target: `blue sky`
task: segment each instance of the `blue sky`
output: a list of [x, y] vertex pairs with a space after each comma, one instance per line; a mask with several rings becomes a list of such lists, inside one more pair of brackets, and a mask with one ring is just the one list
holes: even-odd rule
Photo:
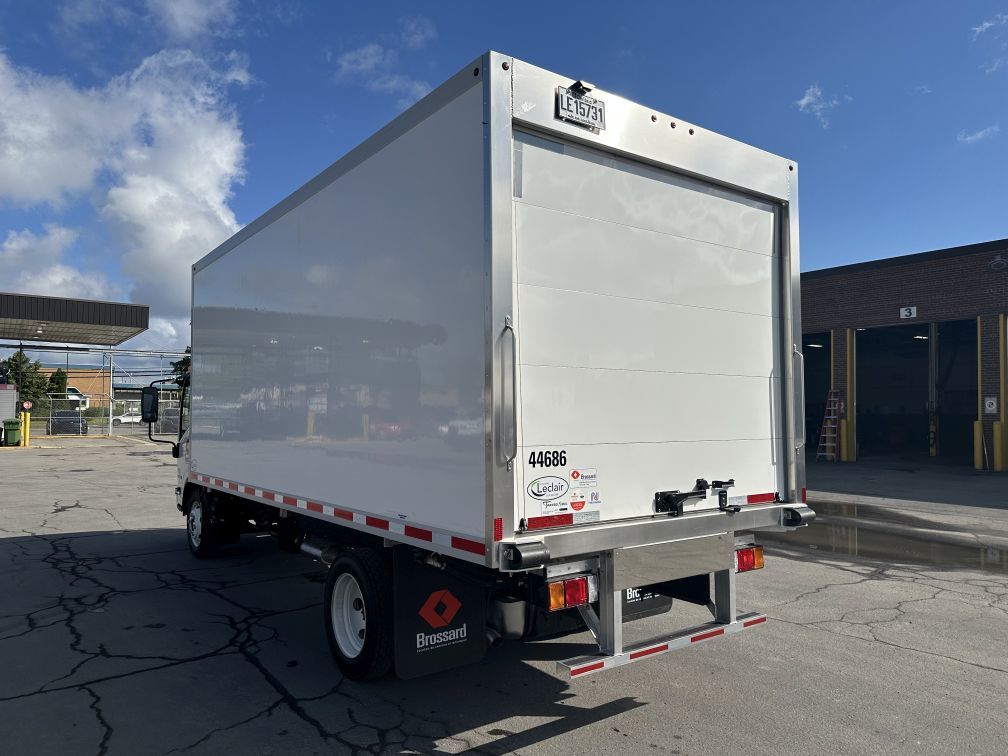
[[659, 110], [799, 161], [801, 169], [801, 254], [806, 270], [1008, 236], [1005, 178], [1008, 149], [1008, 2], [802, 3], [348, 3], [299, 0], [71, 0], [35, 3], [0, 1], [0, 290], [125, 299], [152, 304], [152, 330], [131, 345], [169, 348], [186, 344], [189, 264], [280, 200], [486, 49], [498, 49], [552, 70], [588, 80]]

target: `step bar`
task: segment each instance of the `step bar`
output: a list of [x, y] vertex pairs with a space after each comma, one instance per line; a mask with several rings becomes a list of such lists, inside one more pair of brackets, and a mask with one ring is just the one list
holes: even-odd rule
[[739, 614], [733, 622], [721, 622], [713, 621], [640, 643], [627, 646], [621, 653], [609, 655], [603, 654], [581, 656], [557, 662], [557, 674], [568, 679], [579, 679], [596, 672], [611, 669], [682, 648], [690, 647], [698, 643], [718, 637], [733, 634], [766, 622], [767, 615], [756, 612]]

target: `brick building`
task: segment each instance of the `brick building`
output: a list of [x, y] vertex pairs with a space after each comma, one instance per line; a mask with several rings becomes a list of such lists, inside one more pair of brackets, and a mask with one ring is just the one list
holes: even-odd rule
[[107, 367], [75, 364], [66, 365], [66, 364], [56, 363], [42, 364], [41, 372], [48, 377], [58, 370], [63, 370], [67, 375], [67, 386], [76, 388], [89, 398], [90, 407], [107, 407], [109, 402], [109, 372]]
[[810, 455], [815, 452], [823, 420], [830, 390], [839, 399], [838, 456], [845, 461], [865, 457], [927, 457], [952, 464], [973, 464], [977, 469], [1008, 470], [1008, 424], [1006, 420], [1006, 313], [1008, 309], [1008, 239], [809, 272], [802, 275], [803, 352], [806, 359], [806, 413]]

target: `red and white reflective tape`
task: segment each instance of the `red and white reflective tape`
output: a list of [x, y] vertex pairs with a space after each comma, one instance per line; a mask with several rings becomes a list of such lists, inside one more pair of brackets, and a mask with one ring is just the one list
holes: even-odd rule
[[742, 506], [751, 505], [770, 504], [777, 503], [779, 499], [778, 493], [773, 492], [757, 493], [742, 495], [730, 496], [727, 503], [732, 506]]
[[326, 518], [353, 524], [356, 529], [374, 531], [376, 535], [395, 534], [406, 538], [481, 557], [486, 557], [486, 543], [450, 533], [413, 525], [401, 520], [392, 520], [311, 500], [288, 495], [273, 491], [215, 477], [192, 472], [189, 477], [192, 481], [226, 492], [238, 493], [244, 497], [266, 502], [287, 508], [304, 510]]
[[[530, 517], [526, 519], [526, 529], [533, 530], [569, 526], [574, 524], [574, 514], [569, 512], [559, 514]], [[752, 505], [772, 503], [777, 502], [779, 496], [775, 493], [759, 493], [729, 497], [729, 505]]]
[[738, 615], [735, 621], [730, 623], [709, 623], [675, 633], [665, 638], [627, 647], [620, 654], [609, 656], [586, 656], [558, 662], [557, 666], [559, 673], [569, 675], [572, 679], [595, 672], [620, 666], [645, 658], [662, 654], [681, 648], [688, 647], [714, 638], [736, 633], [767, 621], [767, 617], [759, 613], [751, 612]]

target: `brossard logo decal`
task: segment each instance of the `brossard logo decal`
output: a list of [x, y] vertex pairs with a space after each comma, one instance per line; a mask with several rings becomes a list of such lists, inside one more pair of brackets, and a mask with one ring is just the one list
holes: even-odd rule
[[451, 623], [461, 606], [457, 598], [446, 589], [432, 592], [419, 611], [419, 615], [434, 629], [444, 627]]
[[527, 490], [528, 495], [536, 499], [543, 501], [548, 501], [559, 498], [565, 495], [569, 488], [567, 481], [562, 478], [555, 476], [544, 476], [533, 481], [528, 485]]
[[[431, 593], [419, 611], [419, 616], [432, 628], [437, 629], [447, 627], [455, 617], [462, 605], [460, 601], [451, 593], [447, 590], [438, 590]], [[460, 627], [433, 633], [417, 633], [416, 640], [416, 650], [429, 650], [466, 641], [467, 635], [467, 623], [463, 623]]]

